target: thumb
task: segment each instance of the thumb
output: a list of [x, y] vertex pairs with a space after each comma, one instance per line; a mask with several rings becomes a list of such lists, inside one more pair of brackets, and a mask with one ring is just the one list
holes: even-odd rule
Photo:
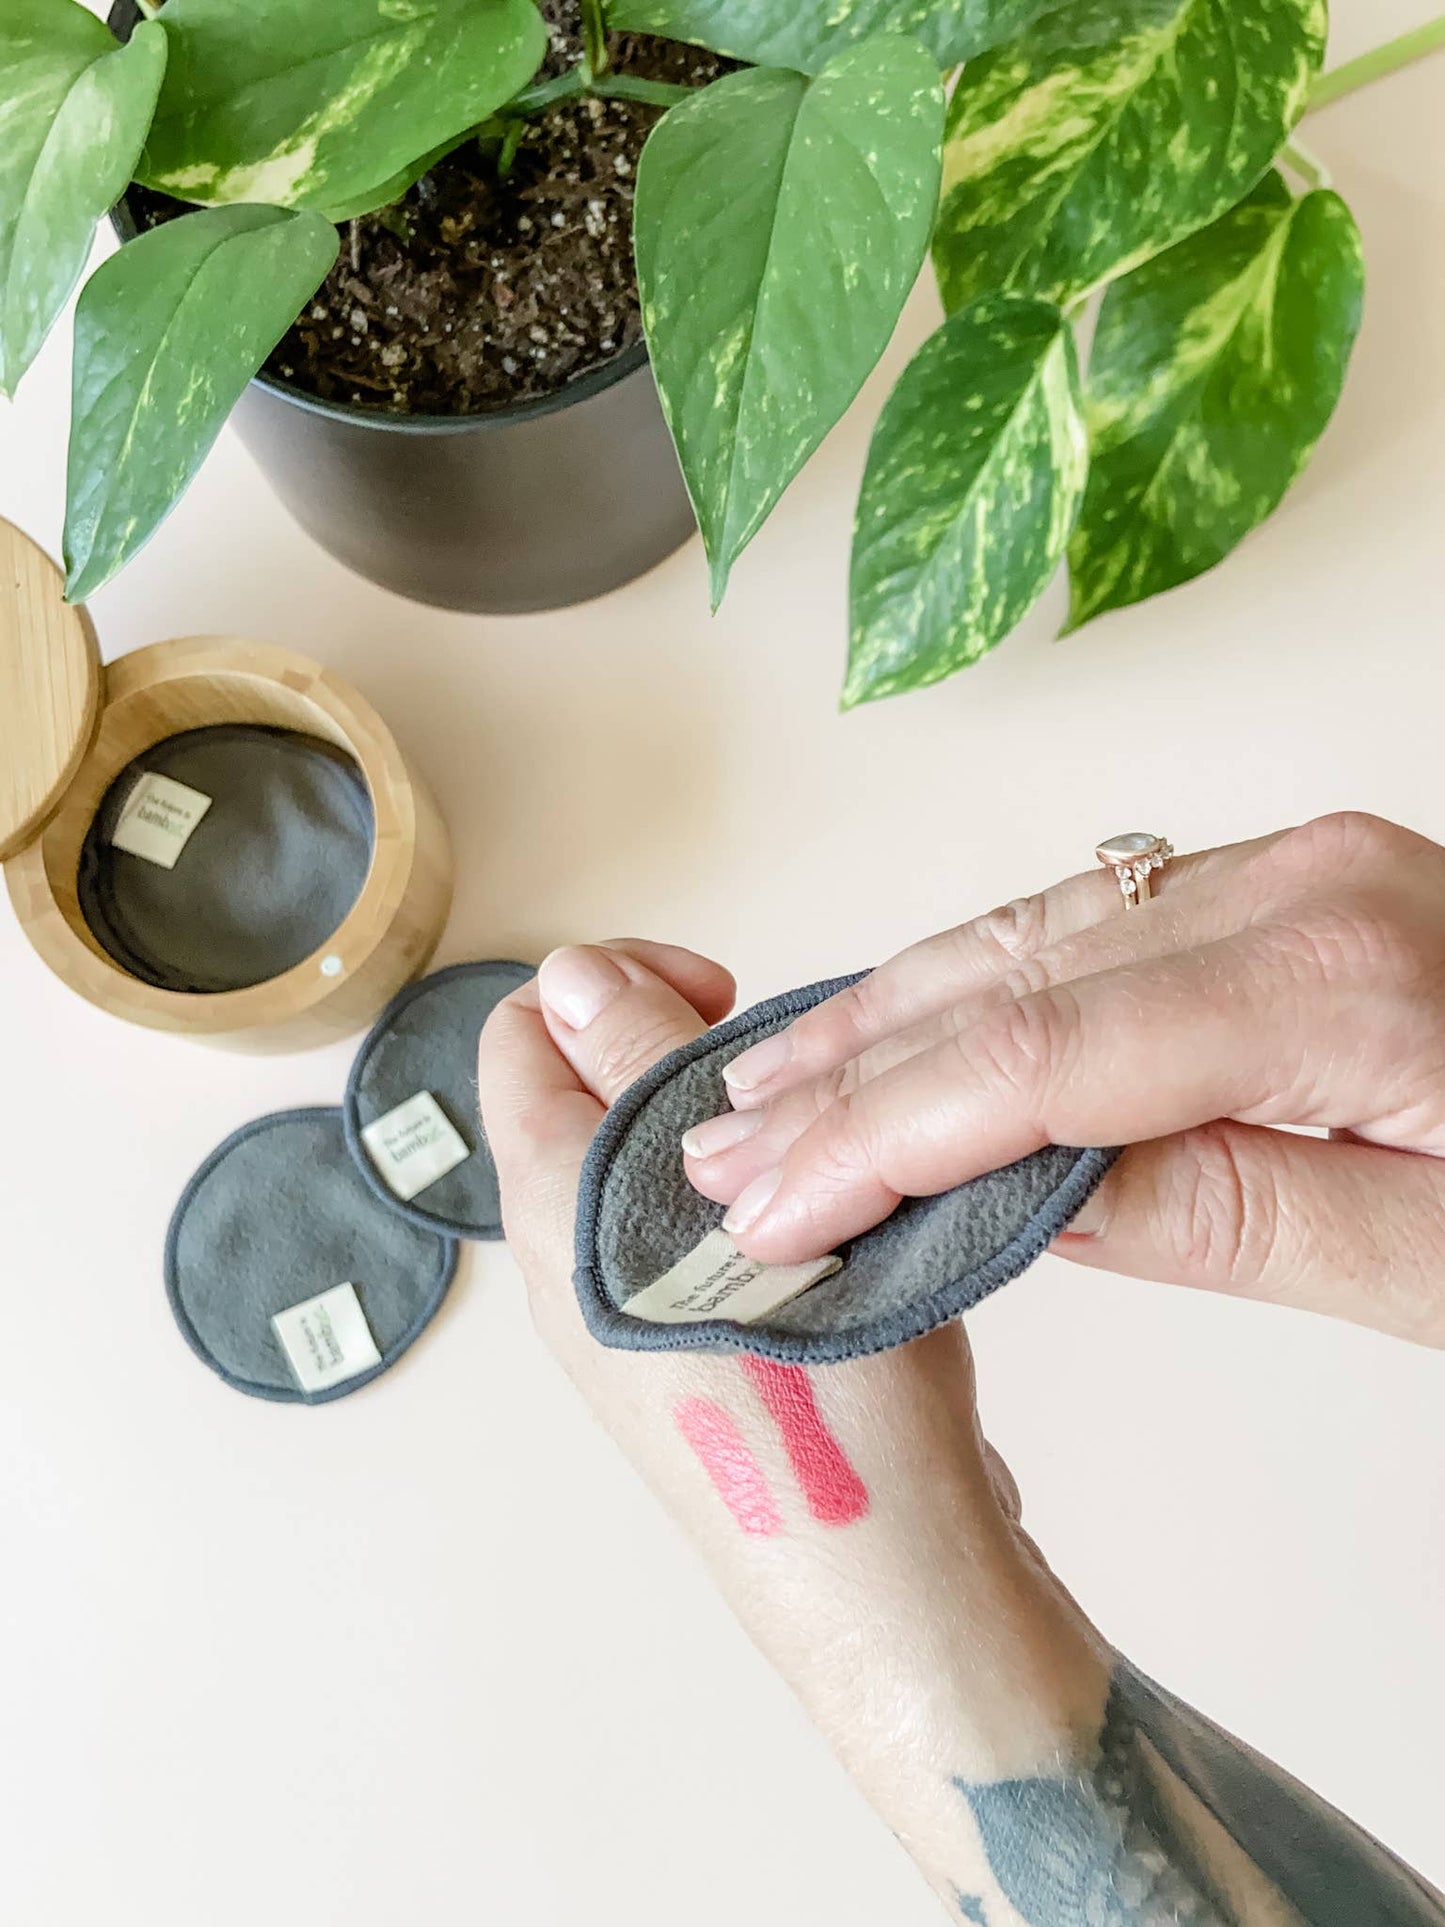
[[1422, 1343], [1445, 1346], [1445, 1161], [1353, 1141], [1333, 1141], [1221, 1120], [1194, 1130], [1129, 1147], [1053, 1250], [1070, 1260], [1127, 1275], [1310, 1309]]
[[733, 979], [721, 966], [684, 949], [619, 940], [610, 944], [573, 946], [554, 951], [541, 964], [537, 979], [541, 1010], [551, 1039], [582, 1085], [604, 1105], [610, 1105], [655, 1062], [702, 1033], [731, 1008], [735, 990]]

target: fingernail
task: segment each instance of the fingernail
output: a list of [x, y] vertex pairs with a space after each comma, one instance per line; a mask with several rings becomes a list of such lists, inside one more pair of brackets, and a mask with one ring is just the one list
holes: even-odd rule
[[782, 1173], [780, 1168], [766, 1172], [751, 1183], [741, 1192], [724, 1218], [723, 1227], [730, 1235], [748, 1231], [763, 1214], [780, 1186]]
[[686, 1156], [700, 1160], [716, 1156], [744, 1141], [760, 1129], [765, 1119], [765, 1113], [761, 1110], [748, 1112], [730, 1111], [702, 1122], [686, 1131], [681, 1138], [681, 1147]]
[[623, 988], [627, 980], [623, 972], [603, 951], [592, 947], [579, 946], [560, 949], [548, 955], [539, 968], [538, 983], [541, 998], [550, 1010], [572, 1029], [580, 1030], [589, 1025]]
[[723, 1078], [730, 1088], [740, 1091], [750, 1091], [773, 1078], [787, 1063], [791, 1050], [789, 1034], [785, 1031], [766, 1039], [739, 1055], [723, 1068]]

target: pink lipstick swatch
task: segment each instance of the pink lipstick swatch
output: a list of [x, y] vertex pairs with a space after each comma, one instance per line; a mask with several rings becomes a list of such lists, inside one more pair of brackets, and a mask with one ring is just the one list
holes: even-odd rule
[[727, 1411], [709, 1399], [691, 1398], [680, 1401], [674, 1414], [679, 1427], [708, 1474], [717, 1491], [745, 1534], [766, 1538], [780, 1532], [782, 1523], [764, 1473]]
[[746, 1355], [740, 1362], [782, 1435], [784, 1445], [813, 1517], [824, 1525], [847, 1525], [865, 1517], [870, 1507], [867, 1489], [820, 1413], [813, 1388], [805, 1369]]

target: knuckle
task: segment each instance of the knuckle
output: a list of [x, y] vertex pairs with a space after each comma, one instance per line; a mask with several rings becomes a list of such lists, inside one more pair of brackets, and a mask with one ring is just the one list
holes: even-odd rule
[[1279, 1204], [1272, 1181], [1256, 1161], [1249, 1169], [1240, 1155], [1236, 1129], [1227, 1123], [1204, 1126], [1189, 1135], [1190, 1157], [1179, 1161], [1181, 1191], [1171, 1215], [1179, 1256], [1189, 1270], [1227, 1287], [1244, 1288], [1263, 1274], [1279, 1242]]
[[1343, 810], [1327, 813], [1289, 830], [1263, 852], [1261, 860], [1295, 878], [1317, 878], [1322, 874], [1336, 874], [1345, 869], [1389, 864], [1417, 847], [1419, 840], [1410, 832], [1384, 818], [1363, 811]]
[[841, 992], [795, 1019], [792, 1026], [792, 1052], [796, 1061], [824, 1063], [836, 1061], [853, 1055], [867, 1031], [871, 1004], [864, 995], [874, 978], [870, 977]]
[[861, 1088], [841, 1093], [829, 1107], [817, 1128], [807, 1138], [810, 1181], [823, 1193], [841, 1192], [849, 1188], [861, 1174], [877, 1168], [881, 1145], [871, 1106], [864, 1101]]
[[1046, 945], [1048, 934], [1047, 904], [1043, 895], [1015, 899], [990, 911], [970, 925], [963, 926], [960, 936], [972, 940], [980, 940], [1000, 953], [1002, 960], [1009, 965], [1021, 963]]
[[1003, 1098], [1022, 1105], [1030, 1111], [1041, 1104], [1049, 1091], [1068, 1081], [1077, 1021], [1076, 1005], [1065, 987], [1046, 994], [1000, 1004], [972, 1029], [958, 1034], [957, 1047], [976, 1074], [981, 1068]]
[[998, 994], [1017, 1002], [1038, 995], [1052, 988], [1056, 980], [1047, 953], [1040, 952], [1023, 958], [1006, 973], [998, 987]]
[[591, 1063], [596, 1082], [608, 1093], [618, 1093], [634, 1082], [641, 1073], [669, 1051], [677, 1040], [670, 1022], [660, 1016], [646, 1017], [640, 1016], [625, 1027], [613, 1029], [596, 1047]]
[[1331, 983], [1378, 987], [1405, 987], [1439, 974], [1441, 962], [1440, 932], [1428, 930], [1387, 885], [1376, 889], [1367, 886], [1323, 900], [1303, 903], [1284, 921], [1264, 931], [1268, 952], [1294, 973]]

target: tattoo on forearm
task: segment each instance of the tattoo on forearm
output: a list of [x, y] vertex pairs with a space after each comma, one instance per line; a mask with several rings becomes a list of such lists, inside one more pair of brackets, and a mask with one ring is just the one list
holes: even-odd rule
[[1381, 1845], [1303, 1786], [1122, 1662], [1116, 1667], [1094, 1760], [1075, 1774], [987, 1783], [954, 1782], [973, 1810], [991, 1872], [1012, 1908], [1032, 1927], [1140, 1927], [1173, 1922], [1209, 1927], [1443, 1927], [1445, 1902]]
[[[842, 1527], [864, 1518], [870, 1508], [867, 1489], [820, 1411], [812, 1383], [803, 1368], [776, 1364], [748, 1356], [740, 1364], [778, 1432], [812, 1518], [825, 1525]], [[765, 1537], [781, 1531], [783, 1522], [767, 1477], [732, 1415], [714, 1400], [689, 1397], [675, 1407], [674, 1420], [735, 1520], [748, 1536]]]

